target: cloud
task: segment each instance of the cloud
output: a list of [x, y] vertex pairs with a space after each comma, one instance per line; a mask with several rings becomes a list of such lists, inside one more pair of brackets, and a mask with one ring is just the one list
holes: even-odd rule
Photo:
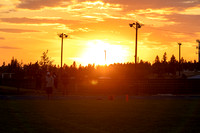
[[0, 37], [0, 40], [5, 40], [5, 38], [4, 37]]
[[[77, 12], [80, 17], [86, 18], [92, 20], [101, 21], [105, 21], [106, 18], [119, 19], [129, 20], [146, 21], [152, 20], [163, 23], [158, 26], [171, 25], [177, 24], [176, 22], [172, 21], [167, 17], [168, 15], [185, 13], [186, 12], [192, 14], [199, 14], [199, 10], [198, 5], [200, 5], [200, 1], [198, 0], [150, 0], [152, 1], [146, 0], [138, 0], [140, 1], [132, 0], [103, 0], [99, 1], [93, 0], [88, 1], [86, 0], [78, 0], [78, 2], [74, 4], [67, 6], [71, 9], [72, 13]], [[100, 10], [103, 9], [102, 11]], [[153, 23], [155, 22], [150, 22]]]
[[149, 8], [145, 9], [142, 9], [133, 11], [135, 12], [135, 15], [143, 17], [149, 20], [164, 21], [168, 21], [168, 20], [165, 16], [169, 15], [174, 13], [174, 12], [173, 8], [166, 8], [154, 9]]
[[194, 7], [188, 8], [183, 11], [179, 12], [181, 14], [194, 15], [200, 15], [200, 6], [196, 7]]
[[4, 22], [10, 23], [25, 24], [46, 24], [44, 23], [52, 24], [56, 23], [65, 24], [69, 24], [81, 22], [78, 20], [67, 20], [63, 19], [49, 18], [50, 19], [46, 18], [28, 18], [24, 17], [22, 18], [0, 18], [1, 21]]
[[1, 27], [0, 32], [14, 33], [18, 33], [31, 32], [39, 32], [41, 31], [31, 30], [17, 29], [2, 29]]
[[[182, 25], [176, 25], [179, 26], [187, 27], [187, 25], [189, 29], [187, 29], [187, 31], [192, 29], [195, 28], [199, 31], [200, 30], [199, 27], [200, 29], [199, 22], [200, 24], [200, 19], [198, 19], [200, 16], [200, 15], [195, 15], [179, 14], [175, 14], [167, 16], [167, 18], [180, 24]], [[186, 29], [185, 27], [184, 29]]]
[[57, 7], [52, 9], [54, 10], [64, 12], [68, 14], [72, 17], [79, 20], [81, 19], [83, 21], [96, 21], [96, 22], [100, 21], [104, 21], [105, 18], [117, 18], [120, 16], [122, 16], [122, 13], [123, 7], [122, 7], [118, 4], [111, 4], [106, 2], [98, 1], [83, 1], [81, 2], [74, 2], [74, 3], [69, 5], [66, 7]]
[[65, 1], [67, 0], [20, 0], [20, 2], [17, 6], [17, 8], [27, 9], [36, 10], [46, 7], [51, 7], [62, 6], [66, 5], [70, 3], [70, 0]]
[[174, 12], [173, 8], [163, 8], [157, 9], [159, 8], [155, 9], [147, 8], [148, 9], [144, 9], [136, 10], [137, 15], [138, 14], [153, 14], [168, 15], [175, 13]]
[[183, 33], [173, 33], [173, 32], [169, 35], [172, 37], [178, 39], [184, 39], [188, 37], [188, 35]]
[[18, 2], [18, 0], [1, 0], [0, 3], [0, 13], [9, 13], [15, 11], [16, 5]]
[[198, 0], [190, 0], [191, 1], [193, 2], [188, 2], [189, 0], [104, 0], [105, 1], [110, 3], [117, 4], [126, 5], [129, 10], [132, 8], [132, 10], [142, 9], [153, 8], [167, 8], [172, 7], [183, 8], [192, 7], [198, 4], [200, 4], [200, 1]]
[[189, 3], [195, 3], [199, 1], [197, 0], [186, 0], [181, 3], [191, 4]]
[[0, 46], [0, 49], [22, 49], [17, 47], [4, 46]]
[[68, 18], [66, 18], [70, 20], [62, 19], [51, 19], [43, 17], [39, 18], [32, 18], [28, 17], [20, 18], [1, 18], [0, 20], [4, 22], [15, 23], [19, 23], [36, 24], [51, 23], [70, 24], [68, 23], [73, 24], [78, 22], [87, 21], [94, 21], [92, 22], [104, 21], [105, 18], [119, 19], [120, 18], [124, 15], [122, 15], [123, 6], [122, 8], [119, 4], [115, 4], [105, 3], [101, 1], [96, 1], [92, 2], [90, 1], [86, 1], [84, 2], [74, 2], [74, 3], [63, 7], [59, 7], [57, 6], [53, 8], [48, 8], [47, 11], [54, 12], [60, 12], [60, 14], [64, 14], [69, 17]]
[[96, 1], [92, 2], [90, 1], [86, 1], [84, 2], [78, 3], [71, 5], [68, 6], [72, 9], [72, 11], [84, 10], [93, 9], [101, 11], [104, 10], [117, 10], [115, 11], [119, 10], [123, 10], [122, 9], [119, 4], [114, 4], [106, 3], [105, 1], [105, 3], [101, 1]]

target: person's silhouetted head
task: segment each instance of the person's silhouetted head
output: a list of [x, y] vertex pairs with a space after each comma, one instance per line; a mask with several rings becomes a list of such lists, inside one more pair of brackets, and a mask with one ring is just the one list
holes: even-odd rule
[[50, 76], [50, 72], [47, 72], [47, 76]]

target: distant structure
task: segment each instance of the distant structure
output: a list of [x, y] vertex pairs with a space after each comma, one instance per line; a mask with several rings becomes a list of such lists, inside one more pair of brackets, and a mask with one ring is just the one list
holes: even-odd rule
[[200, 40], [196, 40], [197, 44], [198, 42], [199, 44], [196, 48], [198, 49], [198, 62], [200, 63]]
[[64, 33], [62, 33], [57, 35], [61, 38], [61, 69], [62, 67], [63, 62], [62, 64], [63, 61], [63, 39], [68, 37], [69, 36]]
[[[137, 47], [138, 33], [138, 28], [141, 28], [142, 26], [143, 25], [137, 22], [135, 23], [129, 24], [130, 28], [131, 27], [135, 28], [136, 32], [135, 46], [135, 64], [137, 64]], [[134, 26], [135, 26], [136, 27], [134, 27]]]
[[105, 54], [105, 64], [106, 62], [106, 50], [104, 50]]
[[179, 75], [180, 77], [180, 73], [181, 69], [180, 71], [181, 67], [180, 69], [181, 65], [180, 67], [181, 61], [180, 63], [181, 57], [181, 45], [183, 44], [179, 43], [178, 42], [179, 48]]
[[16, 73], [1, 73], [1, 78], [4, 79], [12, 79], [15, 74]]

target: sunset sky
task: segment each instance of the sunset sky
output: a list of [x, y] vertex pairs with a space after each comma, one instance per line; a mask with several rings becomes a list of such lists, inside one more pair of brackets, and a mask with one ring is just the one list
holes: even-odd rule
[[13, 56], [25, 64], [30, 62], [34, 63], [41, 58], [40, 57], [44, 51], [49, 50], [49, 56], [54, 60], [54, 64], [60, 64], [61, 39], [56, 35], [63, 32], [70, 36], [64, 40], [64, 57], [63, 62], [70, 65], [75, 61], [79, 64], [86, 65], [89, 63], [101, 64], [105, 64], [105, 56], [104, 50], [107, 50], [107, 62], [108, 64], [116, 62], [134, 62], [135, 48], [135, 29], [129, 27], [129, 24], [137, 21], [144, 24], [138, 31], [138, 54], [139, 60], [148, 61], [152, 63], [158, 54], [161, 59], [165, 51], [167, 53], [168, 61], [172, 54], [174, 54], [178, 60], [178, 42], [182, 42], [182, 56], [187, 60], [196, 60], [198, 59], [196, 47], [197, 45], [196, 39], [200, 39], [200, 0], [103, 0], [99, 1], [93, 0], [88, 1], [84, 0], [0, 0], [0, 66], [4, 61], [8, 64]]

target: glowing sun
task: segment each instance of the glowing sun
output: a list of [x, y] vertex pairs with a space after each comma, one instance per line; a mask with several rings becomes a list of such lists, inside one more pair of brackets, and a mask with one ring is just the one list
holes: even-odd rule
[[94, 41], [90, 41], [87, 43], [87, 47], [86, 51], [84, 51], [82, 56], [81, 58], [83, 65], [91, 64], [100, 65], [107, 65], [115, 63], [121, 63], [125, 61], [125, 57], [127, 54], [127, 50], [120, 45], [112, 45], [103, 41], [99, 40], [92, 40]]

